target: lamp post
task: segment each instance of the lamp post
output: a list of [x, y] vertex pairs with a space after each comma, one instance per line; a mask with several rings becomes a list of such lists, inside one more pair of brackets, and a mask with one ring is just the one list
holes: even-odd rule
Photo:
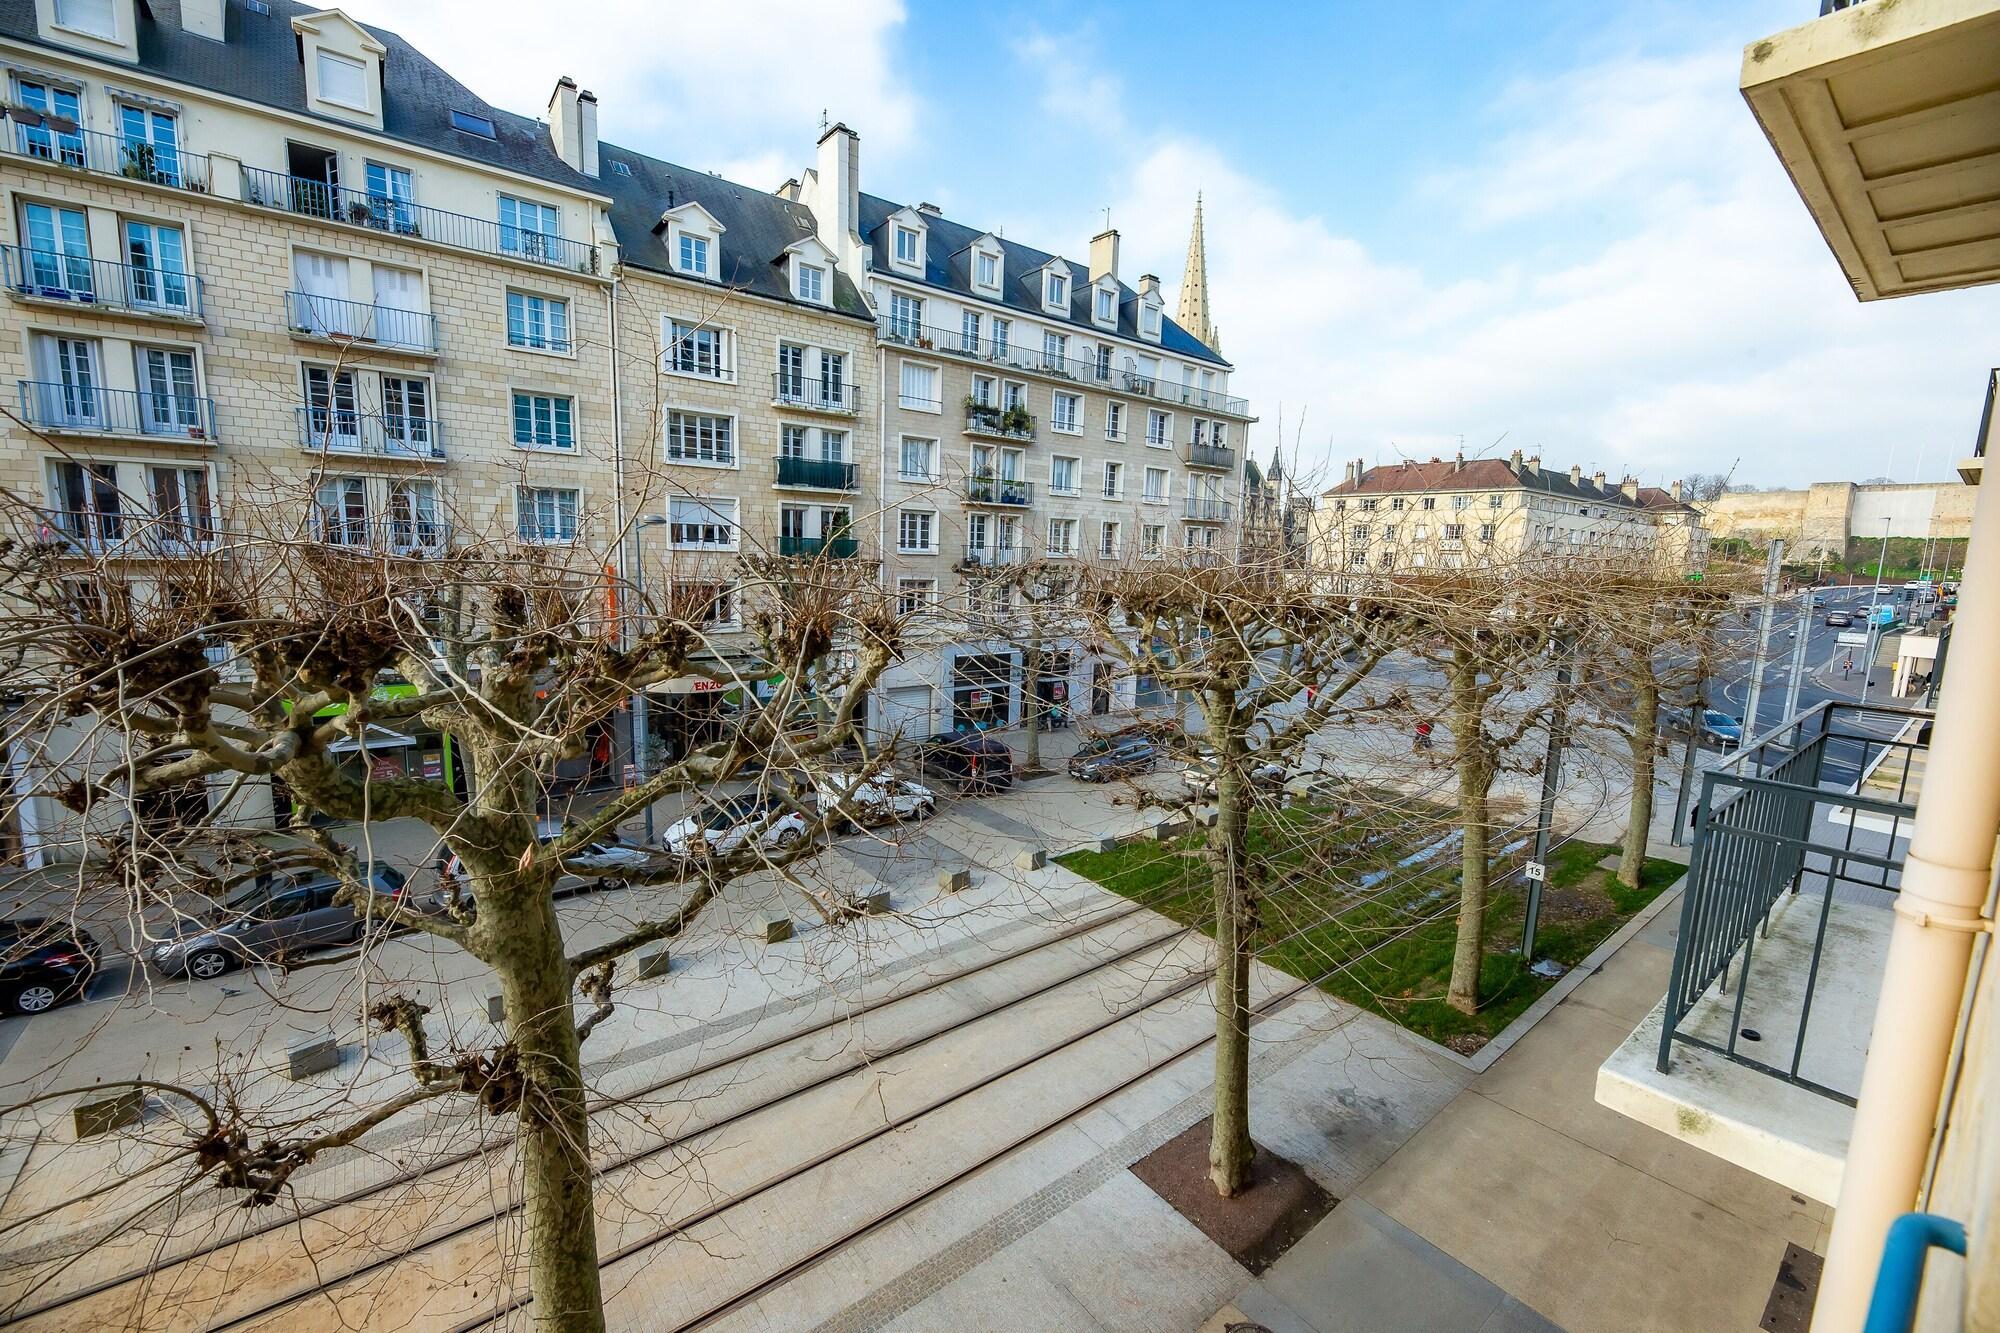
[[[633, 760], [637, 784], [642, 786], [649, 779], [651, 742], [648, 716], [648, 697], [643, 687], [632, 698]], [[647, 608], [644, 555], [640, 535], [643, 529], [665, 525], [669, 519], [659, 515], [646, 515], [638, 519], [632, 532], [635, 550], [634, 571], [636, 593], [640, 604], [639, 613], [644, 614]], [[648, 801], [643, 809], [644, 841], [649, 848], [656, 838], [653, 803]]]

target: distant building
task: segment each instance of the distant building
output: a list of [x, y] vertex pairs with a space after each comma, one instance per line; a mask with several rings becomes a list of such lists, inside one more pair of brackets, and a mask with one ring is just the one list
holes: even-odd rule
[[1253, 459], [1245, 458], [1242, 488], [1242, 550], [1245, 561], [1281, 561], [1288, 564], [1304, 564], [1308, 558], [1313, 500], [1284, 469], [1281, 457], [1275, 449], [1268, 469], [1260, 469]]

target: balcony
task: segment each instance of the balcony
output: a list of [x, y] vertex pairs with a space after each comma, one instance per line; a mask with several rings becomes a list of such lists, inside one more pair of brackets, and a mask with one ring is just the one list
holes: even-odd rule
[[813, 379], [780, 371], [773, 374], [773, 405], [782, 408], [849, 416], [858, 413], [858, 390], [847, 382]]
[[1847, 6], [1748, 46], [1741, 70], [1742, 93], [1858, 297], [1865, 301], [2000, 281], [2000, 111], [1992, 73], [2000, 67], [2000, 0], [1873, 0]]
[[1185, 448], [1183, 458], [1188, 467], [1233, 471], [1236, 464], [1236, 456], [1230, 447], [1201, 443], [1189, 443]]
[[430, 557], [450, 547], [453, 533], [452, 525], [422, 514], [395, 516], [385, 518], [322, 511], [316, 517], [313, 536], [323, 546], [362, 556], [385, 555], [400, 558]]
[[193, 154], [179, 146], [80, 129], [70, 122], [23, 107], [8, 107], [4, 113], [10, 127], [0, 142], [13, 155], [37, 160], [48, 165], [206, 194], [209, 187], [209, 163], [207, 157]]
[[1028, 481], [982, 474], [972, 474], [965, 478], [964, 501], [969, 504], [1011, 507], [1026, 507], [1032, 504], [1033, 486]]
[[1016, 567], [1027, 563], [1029, 557], [1026, 545], [967, 545], [959, 567], [970, 569], [995, 569]]
[[124, 264], [14, 246], [0, 246], [0, 268], [10, 295], [19, 300], [71, 310], [89, 310], [190, 324], [202, 323], [202, 283], [196, 276], [160, 268]]
[[21, 418], [30, 426], [46, 434], [147, 439], [160, 442], [212, 444], [217, 440], [213, 399], [189, 393], [110, 389], [86, 385], [22, 380], [18, 384]]
[[1036, 419], [1022, 407], [1003, 408], [981, 404], [967, 404], [964, 429], [966, 434], [1031, 444], [1036, 438]]
[[1228, 501], [1198, 496], [1189, 496], [1184, 499], [1184, 517], [1187, 521], [1209, 523], [1230, 523], [1234, 516], [1234, 504]]
[[858, 491], [858, 464], [849, 462], [782, 455], [776, 459], [777, 477], [776, 485], [781, 488], [835, 491]]
[[1927, 746], [1928, 712], [1829, 702], [1798, 716], [1703, 777], [1691, 864], [1683, 884], [1674, 962], [1666, 997], [1598, 1070], [1597, 1102], [1824, 1203], [1837, 1198]]
[[212, 514], [192, 517], [60, 510], [43, 510], [36, 537], [43, 545], [60, 548], [65, 554], [81, 557], [101, 557], [121, 559], [161, 559], [184, 558], [213, 550], [218, 535]]
[[600, 254], [592, 244], [420, 205], [392, 197], [333, 185], [321, 180], [245, 166], [242, 171], [242, 199], [251, 204], [377, 232], [586, 275], [597, 274]]
[[429, 358], [439, 355], [438, 319], [430, 313], [364, 303], [288, 290], [285, 295], [287, 325], [295, 338], [343, 346], [360, 345], [373, 349]]
[[338, 408], [303, 406], [295, 408], [301, 448], [311, 452], [421, 461], [442, 461], [445, 457], [442, 422], [431, 416], [364, 412]]
[[850, 536], [780, 536], [777, 552], [781, 557], [811, 559], [823, 557], [831, 559], [851, 559], [859, 553], [858, 539]]

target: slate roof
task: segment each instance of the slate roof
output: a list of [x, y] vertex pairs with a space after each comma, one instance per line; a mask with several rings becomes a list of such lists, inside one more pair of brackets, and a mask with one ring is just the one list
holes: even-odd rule
[[[137, 68], [149, 74], [221, 93], [234, 98], [322, 120], [330, 126], [354, 131], [354, 123], [316, 114], [307, 107], [304, 72], [291, 22], [294, 17], [335, 7], [269, 0], [270, 15], [253, 14], [240, 0], [224, 0], [224, 41], [220, 43], [182, 30], [180, 0], [141, 0], [137, 5]], [[396, 34], [365, 23], [361, 25], [384, 46], [384, 130], [387, 137], [585, 191], [599, 192], [600, 183], [567, 166], [557, 155], [541, 122], [493, 107]], [[0, 35], [68, 54], [76, 53], [42, 41], [37, 34], [34, 0], [0, 0]], [[486, 117], [496, 126], [497, 141], [452, 128], [449, 112], [455, 109]], [[246, 162], [248, 166], [282, 171], [284, 162]]]
[[[1322, 493], [1332, 498], [1429, 492], [1527, 490], [1577, 502], [1646, 509], [1684, 507], [1666, 491], [1650, 487], [1640, 488], [1638, 500], [1627, 497], [1617, 484], [1598, 485], [1587, 475], [1572, 483], [1569, 472], [1515, 465], [1507, 459], [1488, 459], [1407, 461], [1365, 469], [1358, 481], [1344, 482]], [[1648, 496], [1664, 498], [1664, 504]]]
[[[994, 298], [972, 292], [969, 247], [986, 232], [925, 211], [926, 236], [924, 284], [990, 305]], [[1040, 272], [1057, 256], [1003, 238], [999, 240], [1004, 256], [1001, 303], [1028, 318], [1050, 320], [1041, 303]], [[862, 192], [859, 223], [862, 239], [872, 250], [874, 271], [886, 276], [907, 277], [890, 264], [891, 229], [883, 224], [906, 205]], [[1231, 365], [1162, 311], [1161, 352], [1225, 368]], [[1070, 273], [1070, 311], [1065, 321], [1082, 333], [1106, 334], [1089, 319], [1091, 286], [1088, 266], [1064, 259]], [[1145, 343], [1137, 331], [1138, 293], [1121, 281], [1118, 335], [1134, 342]]]

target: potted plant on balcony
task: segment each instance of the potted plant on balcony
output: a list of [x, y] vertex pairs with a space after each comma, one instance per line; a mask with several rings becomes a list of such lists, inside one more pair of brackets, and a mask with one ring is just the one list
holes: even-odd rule
[[373, 213], [369, 203], [362, 201], [354, 201], [349, 204], [348, 211], [348, 217], [351, 222], [360, 225], [369, 225], [373, 218]]
[[1034, 419], [1023, 404], [1017, 402], [1006, 409], [1000, 416], [999, 423], [1002, 429], [1011, 434], [1022, 435], [1032, 434], [1035, 424]]

